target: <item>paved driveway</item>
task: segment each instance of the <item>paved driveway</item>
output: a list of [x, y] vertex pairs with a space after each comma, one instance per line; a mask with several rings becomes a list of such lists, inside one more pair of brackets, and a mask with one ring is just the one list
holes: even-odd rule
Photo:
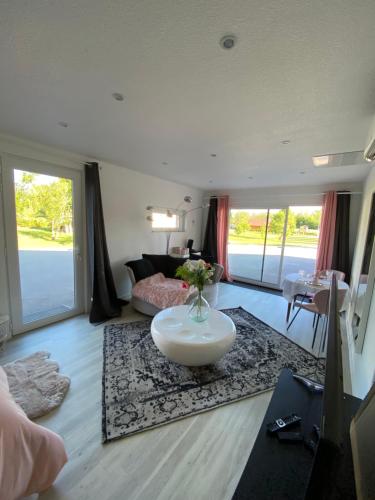
[[[243, 245], [230, 243], [228, 246], [228, 256], [230, 272], [235, 275], [250, 279], [257, 280], [261, 280], [261, 270], [263, 255], [263, 246], [257, 245]], [[310, 248], [290, 246], [286, 246], [284, 252], [282, 277], [293, 272], [298, 273], [301, 269], [307, 273], [313, 273], [315, 268], [316, 252], [316, 248]], [[263, 281], [276, 284], [278, 276], [280, 261], [281, 247], [275, 246], [271, 246], [266, 248], [266, 254], [264, 260], [264, 266]]]
[[74, 307], [74, 275], [73, 254], [73, 250], [20, 250], [19, 252], [23, 314], [24, 320], [29, 321], [54, 314], [61, 313]]

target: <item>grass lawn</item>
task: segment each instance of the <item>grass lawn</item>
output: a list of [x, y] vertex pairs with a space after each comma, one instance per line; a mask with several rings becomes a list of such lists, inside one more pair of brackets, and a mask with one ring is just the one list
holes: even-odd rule
[[[229, 235], [229, 243], [255, 245], [264, 245], [264, 233], [263, 235], [259, 232], [255, 231], [251, 231], [245, 232], [240, 235], [236, 235], [232, 230]], [[286, 246], [311, 247], [316, 247], [318, 243], [318, 238], [316, 235], [304, 234], [294, 234], [286, 237]], [[280, 246], [282, 241], [280, 236], [272, 233], [268, 233], [267, 244], [273, 246]]]
[[24, 227], [18, 227], [18, 249], [23, 250], [43, 249], [47, 250], [51, 249], [68, 250], [73, 248], [73, 236], [64, 233], [58, 234], [55, 240], [52, 240], [52, 235], [50, 230], [38, 228], [37, 229]]

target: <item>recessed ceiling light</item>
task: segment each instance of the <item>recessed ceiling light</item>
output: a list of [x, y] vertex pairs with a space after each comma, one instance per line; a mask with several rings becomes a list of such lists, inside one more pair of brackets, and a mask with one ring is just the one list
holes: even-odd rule
[[291, 141], [289, 140], [282, 140], [281, 143], [285, 145], [290, 144]]
[[168, 166], [168, 162], [164, 161], [163, 160], [162, 165], [166, 166], [167, 164]]
[[211, 153], [210, 156], [213, 157], [217, 157], [217, 154], [215, 153]]
[[330, 160], [329, 155], [322, 155], [320, 156], [316, 156], [312, 158], [314, 166], [316, 167], [320, 167], [328, 165]]
[[64, 121], [60, 121], [59, 120], [58, 125], [64, 128], [67, 128], [68, 127], [68, 123]]
[[303, 175], [307, 172], [303, 171], [298, 172], [302, 175]]
[[115, 92], [113, 94], [112, 92], [112, 97], [117, 101], [122, 102], [120, 101], [124, 101], [124, 97], [123, 94]]
[[220, 45], [223, 49], [228, 50], [232, 49], [235, 46], [237, 39], [235, 35], [224, 35], [220, 40]]

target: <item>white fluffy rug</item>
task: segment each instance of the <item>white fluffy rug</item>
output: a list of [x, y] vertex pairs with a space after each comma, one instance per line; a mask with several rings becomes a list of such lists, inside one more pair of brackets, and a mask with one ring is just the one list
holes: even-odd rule
[[59, 365], [54, 361], [49, 360], [50, 352], [41, 351], [26, 357], [7, 364], [2, 366], [7, 375], [10, 391], [15, 400], [22, 408], [30, 419], [41, 417], [61, 404], [69, 387], [70, 383], [69, 377], [62, 375], [58, 373]]

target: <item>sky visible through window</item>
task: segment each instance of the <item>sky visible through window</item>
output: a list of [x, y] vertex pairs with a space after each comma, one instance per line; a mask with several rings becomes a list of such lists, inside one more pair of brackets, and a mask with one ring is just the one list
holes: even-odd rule
[[152, 217], [152, 228], [155, 229], [171, 229], [176, 230], [178, 227], [178, 219], [176, 214], [172, 214], [170, 217], [167, 213], [161, 213], [153, 212]]

